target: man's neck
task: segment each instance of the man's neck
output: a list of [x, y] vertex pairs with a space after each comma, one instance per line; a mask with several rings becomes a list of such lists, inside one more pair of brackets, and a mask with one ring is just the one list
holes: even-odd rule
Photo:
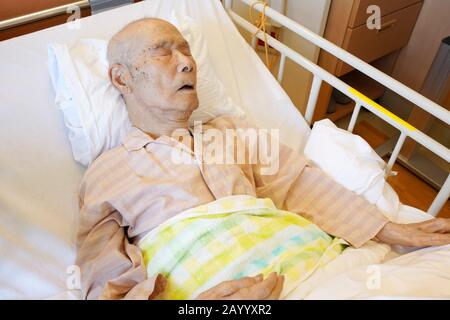
[[163, 110], [155, 108], [152, 110], [146, 110], [145, 112], [139, 108], [133, 107], [131, 108], [127, 105], [128, 112], [131, 123], [136, 127], [148, 134], [155, 139], [161, 136], [170, 136], [176, 129], [188, 129], [189, 123], [189, 114], [182, 113], [171, 110], [161, 111]]

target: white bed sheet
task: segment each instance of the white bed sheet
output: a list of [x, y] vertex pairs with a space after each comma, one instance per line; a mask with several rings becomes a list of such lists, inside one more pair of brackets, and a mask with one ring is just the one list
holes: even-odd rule
[[80, 29], [72, 30], [65, 25], [51, 28], [0, 43], [0, 253], [0, 298], [47, 298], [66, 291], [67, 269], [75, 259], [75, 238], [78, 208], [78, 185], [85, 169], [73, 161], [61, 114], [54, 105], [54, 97], [47, 69], [47, 43], [52, 42], [72, 44], [79, 38], [100, 38], [107, 39], [129, 21], [147, 16], [169, 17], [173, 9], [189, 15], [198, 21], [202, 26], [214, 68], [229, 94], [246, 112], [250, 121], [264, 128], [281, 128], [281, 140], [295, 149], [301, 149], [309, 132], [308, 126], [288, 97], [240, 35], [218, 1], [202, 0], [152, 0], [108, 11], [82, 20]]
[[[438, 247], [425, 248], [392, 258], [389, 246], [378, 244], [372, 242], [359, 249], [349, 248], [340, 256], [299, 286], [287, 298], [292, 300], [303, 299], [315, 300], [332, 299], [346, 300], [352, 299], [450, 299], [450, 280], [449, 276], [450, 264], [450, 245]], [[385, 259], [388, 255], [392, 259]]]
[[[320, 300], [337, 299], [341, 300], [350, 299], [450, 299], [450, 245], [418, 249], [395, 246], [390, 246], [371, 241], [360, 248], [347, 248], [339, 257], [315, 271], [313, 275], [288, 294], [285, 298], [291, 300], [305, 299]], [[410, 223], [423, 221], [429, 218], [421, 210], [405, 205], [400, 205], [397, 218], [398, 223]]]

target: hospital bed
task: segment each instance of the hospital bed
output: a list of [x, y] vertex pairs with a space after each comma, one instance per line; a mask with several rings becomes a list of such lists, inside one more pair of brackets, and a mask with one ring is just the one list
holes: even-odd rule
[[[226, 0], [224, 6], [216, 0], [151, 0], [107, 11], [81, 20], [82, 28], [69, 30], [64, 24], [5, 41], [0, 44], [0, 138], [0, 298], [77, 298], [76, 290], [70, 290], [69, 278], [75, 272], [72, 266], [76, 256], [75, 242], [78, 208], [78, 186], [85, 168], [73, 160], [61, 113], [54, 107], [54, 96], [47, 68], [47, 46], [49, 42], [72, 44], [81, 38], [108, 39], [128, 22], [146, 16], [157, 16], [166, 20], [174, 8], [181, 14], [189, 15], [200, 24], [209, 49], [212, 65], [230, 97], [243, 108], [249, 121], [263, 128], [279, 128], [282, 142], [301, 152], [307, 141], [320, 85], [324, 80], [357, 102], [348, 130], [353, 130], [360, 108], [367, 109], [399, 130], [401, 134], [396, 147], [386, 167], [387, 174], [391, 169], [406, 137], [410, 137], [447, 161], [450, 161], [450, 150], [410, 125], [274, 38], [267, 36], [267, 43], [281, 53], [279, 73], [276, 80], [239, 33], [234, 23], [253, 33], [258, 30], [232, 10], [232, 1]], [[270, 8], [257, 4], [254, 8], [307, 40], [341, 59], [448, 124], [450, 124], [450, 112], [384, 74], [352, 55]], [[305, 116], [300, 113], [278, 83], [283, 77], [283, 69], [286, 59], [290, 59], [311, 72], [313, 79]], [[429, 210], [430, 214], [436, 214], [450, 195], [450, 177], [445, 183]], [[238, 0], [250, 5], [252, 0]], [[264, 39], [260, 31], [256, 37]]]

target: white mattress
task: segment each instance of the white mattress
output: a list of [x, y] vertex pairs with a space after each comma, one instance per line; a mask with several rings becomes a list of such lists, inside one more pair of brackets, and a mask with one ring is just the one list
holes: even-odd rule
[[173, 9], [193, 17], [202, 25], [214, 68], [232, 98], [245, 110], [250, 121], [265, 128], [281, 128], [281, 140], [295, 149], [301, 149], [309, 131], [305, 121], [275, 80], [239, 34], [218, 1], [202, 0], [152, 0], [108, 11], [82, 20], [80, 30], [70, 30], [64, 25], [51, 28], [0, 43], [0, 257], [0, 298], [46, 298], [66, 291], [67, 268], [75, 259], [75, 238], [78, 208], [77, 201], [78, 185], [85, 169], [73, 161], [61, 114], [54, 105], [54, 97], [47, 69], [47, 43], [54, 42], [71, 44], [80, 38], [100, 38], [107, 39], [129, 21], [147, 16], [169, 17]]

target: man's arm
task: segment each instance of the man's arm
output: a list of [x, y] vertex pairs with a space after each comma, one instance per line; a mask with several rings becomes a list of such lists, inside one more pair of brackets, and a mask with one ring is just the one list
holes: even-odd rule
[[[373, 205], [363, 198], [335, 182], [318, 168], [312, 167], [306, 158], [277, 140], [277, 138], [268, 134], [258, 134], [258, 146], [264, 145], [268, 146], [267, 156], [262, 160], [259, 153], [257, 163], [251, 166], [257, 197], [269, 197], [278, 208], [298, 213], [314, 223], [327, 233], [344, 239], [357, 248], [376, 236], [381, 229], [388, 223], [388, 219]], [[226, 117], [228, 128], [245, 130], [252, 127], [244, 120], [230, 117]], [[241, 142], [246, 146], [248, 154], [250, 146], [241, 138]]]
[[[290, 153], [289, 157], [284, 155], [285, 163], [280, 162], [280, 170], [277, 175], [270, 177], [261, 176], [260, 180], [264, 185], [257, 188], [258, 196], [270, 197], [277, 199], [277, 206], [289, 211], [298, 213], [317, 225], [327, 233], [344, 239], [354, 246], [359, 247], [375, 237], [384, 227], [388, 222], [387, 218], [379, 211], [375, 205], [369, 203], [366, 199], [347, 189], [336, 182], [318, 168], [310, 166], [304, 157], [287, 150], [281, 151], [287, 147], [282, 147], [279, 152]], [[303, 167], [298, 167], [297, 163], [304, 163]]]
[[371, 239], [390, 244], [419, 247], [424, 246], [450, 244], [450, 219], [433, 219], [429, 221], [417, 224], [397, 224], [389, 221], [374, 204], [369, 203], [365, 198], [345, 188], [333, 180], [318, 168], [310, 166], [308, 160], [303, 156], [280, 143], [280, 153], [279, 170], [274, 176], [261, 176], [259, 165], [255, 169], [255, 179], [257, 187], [257, 195], [261, 197], [269, 197], [273, 199], [277, 207], [300, 214], [314, 223], [327, 233], [344, 239], [354, 246], [359, 247]]
[[303, 171], [293, 183], [292, 187], [286, 198], [286, 208], [291, 211], [300, 213], [323, 229], [327, 233], [344, 239], [354, 246], [359, 247], [375, 237], [382, 228], [388, 223], [388, 219], [379, 211], [375, 205], [370, 203], [364, 198], [340, 185], [318, 168], [311, 167], [307, 165]]
[[89, 211], [89, 207], [82, 207], [78, 237], [77, 241], [78, 253], [76, 263], [81, 269], [82, 294], [84, 299], [148, 299], [154, 288], [155, 278], [148, 278], [140, 249], [128, 241], [122, 219], [118, 212], [107, 209], [102, 213]]
[[146, 299], [152, 294], [155, 283], [155, 278], [147, 278], [147, 273], [140, 248], [130, 243], [127, 233], [127, 228], [136, 226], [129, 224], [134, 221], [124, 212], [120, 212], [116, 209], [117, 203], [120, 203], [120, 196], [131, 186], [123, 183], [123, 177], [131, 176], [122, 149], [113, 149], [99, 157], [86, 172], [80, 186], [80, 208], [77, 241], [77, 256], [76, 263], [81, 270], [82, 297], [90, 299]]

